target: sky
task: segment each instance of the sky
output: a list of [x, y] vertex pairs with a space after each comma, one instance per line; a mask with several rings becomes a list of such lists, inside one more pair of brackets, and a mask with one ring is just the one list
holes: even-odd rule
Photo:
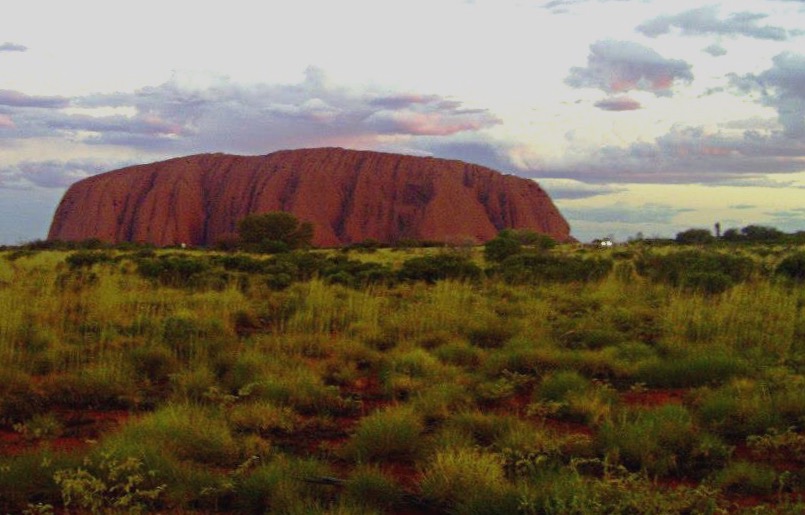
[[805, 230], [805, 0], [366, 0], [165, 1], [7, 0], [0, 23], [0, 245], [45, 238], [53, 213], [68, 185], [82, 178], [128, 165], [205, 152], [259, 155], [282, 149], [333, 146], [459, 159], [538, 181], [551, 196], [581, 242], [596, 238], [671, 237], [685, 229], [769, 225], [788, 232]]

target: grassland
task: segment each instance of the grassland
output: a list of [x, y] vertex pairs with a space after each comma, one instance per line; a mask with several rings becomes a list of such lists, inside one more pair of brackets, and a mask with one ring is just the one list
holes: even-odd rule
[[609, 250], [564, 246], [487, 263], [480, 248], [320, 251], [270, 256], [174, 250], [6, 251], [0, 253], [0, 513], [116, 513], [120, 512], [353, 513], [803, 513], [805, 502], [805, 287], [796, 272], [805, 249], [790, 246], [648, 247], [636, 245]]

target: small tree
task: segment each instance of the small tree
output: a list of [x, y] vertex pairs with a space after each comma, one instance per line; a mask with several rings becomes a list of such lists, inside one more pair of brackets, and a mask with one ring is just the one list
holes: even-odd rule
[[681, 232], [676, 235], [676, 242], [682, 244], [705, 244], [713, 242], [715, 239], [711, 232], [706, 229], [688, 229], [688, 230]]
[[313, 225], [308, 222], [301, 222], [292, 214], [285, 212], [272, 212], [261, 214], [250, 214], [238, 222], [238, 233], [241, 243], [246, 246], [257, 250], [273, 252], [309, 247], [313, 237]]

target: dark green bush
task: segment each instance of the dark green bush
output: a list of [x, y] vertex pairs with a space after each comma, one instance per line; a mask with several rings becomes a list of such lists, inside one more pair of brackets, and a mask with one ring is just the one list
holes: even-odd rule
[[805, 282], [805, 252], [798, 252], [787, 257], [779, 263], [775, 270], [775, 274], [786, 278], [798, 283]]
[[444, 279], [464, 280], [476, 280], [480, 278], [483, 271], [468, 258], [454, 253], [441, 253], [435, 255], [412, 258], [404, 262], [398, 274], [399, 279], [405, 281], [424, 281], [431, 284]]
[[145, 278], [154, 280], [165, 286], [178, 287], [196, 286], [200, 285], [202, 276], [211, 269], [208, 261], [201, 258], [176, 254], [167, 254], [152, 258], [140, 258], [137, 263], [137, 271], [139, 275]]
[[679, 287], [684, 287], [703, 290], [710, 293], [721, 291], [736, 283], [748, 280], [752, 274], [755, 268], [753, 260], [746, 256], [708, 251], [692, 250], [684, 250], [663, 255], [651, 253], [646, 253], [636, 261], [636, 269], [639, 274], [652, 280], [666, 283]]
[[79, 268], [88, 268], [97, 263], [108, 262], [112, 260], [112, 257], [108, 252], [98, 251], [80, 250], [71, 254], [64, 260], [72, 271]]
[[511, 284], [554, 282], [596, 281], [605, 277], [611, 271], [613, 264], [611, 259], [597, 257], [593, 258], [583, 258], [575, 256], [562, 256], [547, 254], [523, 253], [508, 257], [497, 266], [490, 269], [490, 273], [499, 277]]

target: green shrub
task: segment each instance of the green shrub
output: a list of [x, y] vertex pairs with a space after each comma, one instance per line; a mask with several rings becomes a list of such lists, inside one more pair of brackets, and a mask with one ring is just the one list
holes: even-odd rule
[[611, 421], [605, 422], [596, 437], [602, 453], [618, 456], [621, 462], [630, 469], [647, 471], [649, 474], [662, 476], [678, 473], [689, 467], [689, 459], [698, 441], [697, 431], [691, 416], [683, 406], [675, 405], [667, 405], [653, 409], [634, 409], [625, 411]]
[[754, 263], [751, 258], [736, 254], [694, 250], [685, 250], [666, 254], [646, 253], [635, 262], [638, 273], [653, 280], [667, 283], [676, 286], [703, 290], [709, 293], [717, 293], [736, 283], [748, 280], [754, 270]]
[[780, 262], [775, 269], [775, 274], [783, 277], [798, 283], [805, 282], [805, 252], [797, 252], [787, 257]]
[[151, 258], [140, 258], [137, 262], [137, 271], [139, 275], [147, 279], [152, 279], [165, 286], [174, 287], [184, 287], [201, 286], [203, 275], [211, 269], [208, 261], [197, 257], [175, 254], [166, 254]]
[[380, 510], [388, 512], [401, 504], [404, 492], [400, 486], [390, 477], [375, 466], [360, 466], [351, 474], [344, 487], [344, 496], [347, 501], [366, 508]]
[[576, 256], [565, 256], [546, 254], [523, 253], [511, 256], [505, 259], [499, 264], [489, 270], [489, 274], [502, 278], [506, 283], [513, 284], [546, 283], [553, 282], [565, 283], [570, 282], [590, 282], [602, 279], [608, 275], [614, 265], [611, 259], [597, 257], [593, 258], [584, 258]]
[[432, 284], [438, 281], [451, 279], [456, 280], [478, 280], [482, 275], [482, 270], [468, 258], [455, 253], [440, 253], [434, 255], [411, 258], [403, 262], [402, 266], [398, 273], [399, 279], [405, 281], [422, 281]]
[[65, 261], [70, 269], [73, 270], [81, 268], [91, 268], [94, 264], [112, 261], [112, 257], [108, 252], [100, 251], [86, 251], [82, 250], [69, 254], [65, 260]]
[[652, 387], [667, 388], [689, 388], [712, 384], [720, 384], [732, 378], [746, 373], [751, 369], [745, 360], [725, 353], [710, 351], [683, 357], [667, 357], [646, 362], [638, 368], [635, 374], [635, 380]]
[[591, 389], [592, 385], [590, 381], [575, 371], [559, 371], [547, 375], [543, 378], [539, 386], [535, 392], [537, 400], [546, 401], [563, 402], [567, 401], [570, 395], [576, 393], [583, 394]]
[[223, 416], [211, 408], [187, 404], [170, 404], [127, 424], [117, 436], [118, 440], [127, 440], [131, 442], [146, 442], [177, 458], [207, 465], [230, 466], [237, 462], [239, 454], [238, 446]]
[[346, 449], [349, 455], [359, 462], [385, 460], [412, 461], [417, 457], [420, 451], [420, 438], [424, 427], [421, 419], [412, 409], [405, 407], [390, 407], [374, 412], [361, 420], [355, 432]]
[[473, 449], [459, 448], [440, 451], [425, 465], [420, 485], [424, 497], [454, 513], [463, 514], [508, 514], [517, 512], [519, 501], [516, 491], [506, 480], [503, 467], [504, 463], [500, 456]]
[[311, 459], [301, 459], [279, 455], [235, 481], [232, 492], [235, 508], [241, 513], [315, 513], [320, 510], [313, 509], [319, 502], [333, 496], [333, 488], [306, 481], [332, 476], [330, 470], [321, 462]]
[[774, 492], [778, 477], [774, 469], [766, 465], [744, 461], [735, 461], [726, 466], [723, 470], [717, 473], [714, 480], [715, 484], [725, 492], [744, 495], [768, 495]]

